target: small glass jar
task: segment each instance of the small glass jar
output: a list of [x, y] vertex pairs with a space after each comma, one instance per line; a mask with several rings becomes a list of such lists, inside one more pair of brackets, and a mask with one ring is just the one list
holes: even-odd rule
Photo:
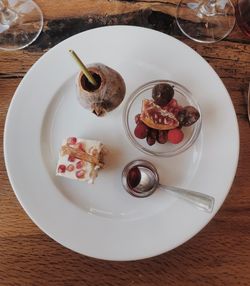
[[[147, 197], [154, 193], [159, 184], [159, 176], [157, 171], [155, 167], [149, 162], [145, 160], [134, 160], [127, 164], [124, 168], [122, 174], [122, 184], [126, 191], [130, 194], [136, 197], [142, 198]], [[143, 168], [145, 173], [148, 170], [154, 177], [153, 183], [154, 182], [156, 182], [152, 185], [149, 184], [149, 188], [147, 189], [143, 188], [143, 190], [141, 190], [140, 185], [141, 178], [141, 174], [139, 170], [137, 170]]]

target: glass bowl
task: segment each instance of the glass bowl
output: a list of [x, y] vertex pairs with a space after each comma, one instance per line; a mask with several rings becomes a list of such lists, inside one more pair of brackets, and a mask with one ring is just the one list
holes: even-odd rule
[[199, 112], [201, 116], [200, 108], [198, 103], [192, 96], [189, 90], [180, 84], [173, 81], [167, 80], [155, 80], [147, 83], [141, 86], [132, 93], [127, 100], [124, 107], [123, 116], [123, 122], [125, 131], [128, 138], [132, 145], [142, 152], [148, 155], [156, 156], [161, 157], [171, 157], [179, 154], [185, 151], [192, 146], [198, 137], [201, 129], [202, 122], [201, 117], [192, 125], [188, 127], [181, 127], [184, 134], [184, 139], [178, 144], [173, 144], [167, 141], [164, 145], [157, 142], [154, 145], [150, 146], [147, 144], [146, 139], [138, 139], [134, 134], [134, 130], [136, 126], [135, 120], [135, 116], [141, 112], [142, 102], [143, 99], [152, 99], [152, 90], [155, 85], [162, 83], [166, 83], [171, 85], [174, 89], [174, 99], [176, 99], [179, 105], [184, 106], [190, 105], [196, 108]]

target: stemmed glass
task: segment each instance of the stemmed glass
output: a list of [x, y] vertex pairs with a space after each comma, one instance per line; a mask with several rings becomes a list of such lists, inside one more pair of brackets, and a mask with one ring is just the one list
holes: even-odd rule
[[177, 8], [176, 19], [179, 27], [184, 34], [191, 39], [203, 43], [211, 43], [219, 41], [226, 37], [232, 30], [235, 24], [235, 11], [234, 6], [230, 0], [181, 0]]
[[250, 0], [239, 0], [237, 1], [236, 10], [236, 19], [239, 26], [244, 33], [249, 37], [250, 37]]
[[30, 0], [0, 0], [0, 49], [7, 50], [16, 50], [21, 49], [29, 45], [37, 38], [41, 31], [43, 26], [43, 16], [41, 11], [37, 4]]

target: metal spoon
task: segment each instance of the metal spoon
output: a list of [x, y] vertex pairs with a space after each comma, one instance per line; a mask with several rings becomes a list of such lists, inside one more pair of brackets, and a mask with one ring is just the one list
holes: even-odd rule
[[175, 194], [179, 197], [191, 203], [196, 207], [201, 210], [208, 212], [212, 212], [214, 204], [215, 199], [208, 195], [201, 193], [176, 187], [170, 186], [165, 186], [159, 183], [159, 177], [158, 173], [156, 169], [150, 162], [143, 160], [135, 160], [126, 165], [122, 173], [122, 182], [123, 186], [128, 193], [136, 197], [142, 198], [147, 197], [153, 194], [157, 189], [160, 190], [169, 191]]

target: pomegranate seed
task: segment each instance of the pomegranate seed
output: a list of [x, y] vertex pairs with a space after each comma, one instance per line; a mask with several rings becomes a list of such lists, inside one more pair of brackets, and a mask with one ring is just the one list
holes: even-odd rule
[[58, 166], [58, 173], [65, 173], [66, 169], [66, 166], [62, 164]]
[[68, 161], [70, 162], [74, 162], [75, 161], [75, 157], [71, 155], [68, 156]]
[[67, 139], [67, 143], [71, 145], [72, 145], [76, 144], [77, 140], [77, 138], [75, 137], [70, 137]]
[[76, 177], [79, 178], [84, 178], [85, 172], [82, 170], [80, 170], [76, 172]]
[[73, 164], [69, 164], [66, 169], [68, 170], [66, 171], [72, 172], [74, 169], [75, 168]]
[[78, 148], [82, 151], [84, 151], [84, 145], [82, 143], [78, 143]]
[[76, 164], [76, 168], [79, 169], [83, 167], [83, 162], [82, 161], [78, 161]]
[[66, 168], [67, 171], [72, 172], [75, 168], [76, 167], [72, 164], [69, 164]]

